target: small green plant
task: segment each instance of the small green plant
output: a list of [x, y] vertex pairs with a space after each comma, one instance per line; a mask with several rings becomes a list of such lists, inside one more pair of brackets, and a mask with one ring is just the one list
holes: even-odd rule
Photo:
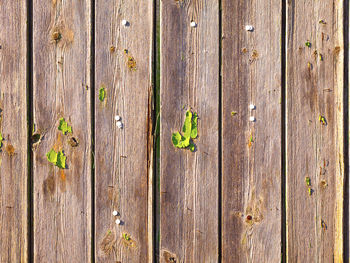
[[231, 116], [233, 116], [237, 115], [237, 112], [236, 111], [232, 111], [231, 114]]
[[46, 155], [49, 162], [62, 169], [65, 169], [66, 165], [66, 157], [62, 151], [57, 152], [53, 149], [51, 149]]
[[198, 134], [198, 126], [197, 128], [198, 117], [197, 113], [192, 113], [189, 109], [186, 113], [186, 116], [184, 124], [182, 130], [182, 134], [178, 132], [172, 134], [172, 142], [175, 147], [180, 148], [189, 148], [192, 152], [195, 151], [195, 146], [192, 140], [197, 138]]
[[60, 118], [59, 123], [58, 130], [63, 131], [61, 132], [65, 135], [68, 133], [66, 132], [71, 133], [72, 133], [72, 127], [68, 125], [68, 124], [65, 120], [64, 118]]
[[102, 103], [104, 101], [106, 93], [106, 92], [103, 84], [102, 86], [99, 90], [99, 99]]
[[306, 46], [309, 48], [311, 48], [311, 43], [308, 39], [305, 43], [305, 47]]

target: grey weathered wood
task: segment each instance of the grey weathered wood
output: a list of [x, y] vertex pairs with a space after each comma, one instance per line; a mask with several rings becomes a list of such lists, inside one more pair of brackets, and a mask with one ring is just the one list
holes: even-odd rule
[[[342, 1], [309, 1], [288, 1], [287, 10], [287, 153], [287, 198], [286, 202], [287, 212], [287, 257], [289, 262], [342, 262], [342, 243], [343, 173], [344, 169], [343, 152], [343, 48]], [[312, 192], [310, 196], [304, 177], [310, 177]], [[327, 124], [323, 125], [319, 120], [319, 116], [324, 116]], [[311, 47], [305, 46], [307, 41], [311, 42]]]
[[27, 183], [28, 179], [27, 158], [27, 110], [26, 106], [27, 50], [26, 42], [27, 38], [27, 25], [26, 21], [27, 9], [26, 1], [0, 1], [0, 59], [0, 131], [4, 139], [1, 146], [0, 159], [0, 262], [28, 262], [27, 213], [28, 206], [27, 199]]
[[[35, 133], [40, 133], [43, 137], [40, 143], [34, 146], [34, 258], [35, 262], [91, 262], [91, 134], [90, 75], [90, 52], [91, 10], [90, 1], [33, 0], [33, 98]], [[59, 169], [47, 161], [46, 154], [52, 148], [57, 151], [63, 150], [67, 158], [67, 169]], [[73, 134], [63, 135], [58, 129], [59, 117], [64, 117], [73, 130]], [[68, 143], [71, 136], [75, 137], [79, 143], [77, 147], [73, 147]]]
[[[219, 17], [218, 2], [203, 0], [183, 1], [163, 0], [161, 4], [161, 91], [160, 186], [160, 262], [217, 262], [219, 257], [218, 248], [218, 184], [219, 178], [218, 155], [219, 80]], [[192, 108], [199, 116], [199, 137], [195, 139], [196, 151], [192, 152], [186, 149], [177, 149], [172, 144], [171, 137], [173, 132], [181, 131], [187, 108]], [[195, 28], [190, 27], [191, 20], [198, 24]]]
[[[235, 1], [223, 0], [222, 7], [222, 174], [222, 262], [281, 262], [281, 108], [281, 44], [280, 40], [281, 32], [281, 1], [273, 0]], [[248, 32], [245, 28], [246, 24], [254, 26], [254, 31]], [[255, 116], [256, 122], [249, 122], [249, 116]], [[250, 111], [249, 104], [254, 104], [257, 108]]]
[[[153, 258], [152, 247], [152, 157], [151, 121], [150, 116], [151, 110], [152, 82], [153, 0], [141, 1], [112, 1], [96, 0], [96, 34], [95, 49], [96, 54], [95, 77], [95, 95], [96, 125], [95, 132], [96, 142], [95, 160], [96, 164], [95, 189], [96, 196], [95, 203], [95, 216], [96, 228], [95, 232], [96, 262], [152, 262]], [[120, 115], [124, 127], [120, 130], [116, 124], [115, 115]], [[106, 91], [105, 99], [101, 102], [99, 98], [99, 90], [102, 86]], [[128, 242], [122, 237], [123, 233], [127, 233], [132, 239]], [[135, 68], [127, 61], [132, 57], [136, 62]], [[116, 225], [115, 221], [118, 217], [122, 221], [122, 225]], [[115, 209], [120, 215], [116, 217], [111, 214]], [[129, 23], [125, 26], [121, 24], [124, 19]]]

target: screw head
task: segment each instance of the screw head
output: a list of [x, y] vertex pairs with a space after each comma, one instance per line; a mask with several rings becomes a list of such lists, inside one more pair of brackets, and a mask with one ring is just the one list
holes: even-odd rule
[[115, 222], [118, 226], [119, 225], [121, 224], [121, 220], [120, 219], [116, 219]]
[[250, 104], [249, 107], [250, 110], [254, 110], [256, 108], [254, 104]]
[[119, 212], [115, 210], [112, 212], [113, 216], [118, 216], [119, 214]]
[[122, 118], [118, 115], [116, 115], [115, 118], [116, 121], [120, 121], [121, 119]]
[[254, 116], [252, 116], [248, 119], [252, 122], [256, 122], [254, 121], [256, 120]]
[[197, 26], [196, 22], [192, 21], [190, 24], [191, 27], [193, 28]]
[[123, 26], [127, 26], [128, 25], [128, 21], [124, 19], [125, 20], [121, 20], [123, 21], [121, 22]]

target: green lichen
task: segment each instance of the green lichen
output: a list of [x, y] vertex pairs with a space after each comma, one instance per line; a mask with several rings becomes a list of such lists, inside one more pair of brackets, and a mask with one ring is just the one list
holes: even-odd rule
[[198, 129], [197, 125], [198, 117], [197, 113], [193, 113], [192, 121], [191, 134], [191, 139], [196, 139], [198, 135]]
[[182, 129], [182, 134], [179, 133], [181, 132], [176, 132], [172, 134], [172, 142], [175, 147], [180, 148], [185, 148], [189, 147], [190, 150], [193, 151], [195, 150], [195, 146], [193, 142], [192, 143], [192, 139], [196, 139], [198, 136], [198, 117], [197, 113], [192, 113], [189, 109], [186, 113], [186, 115], [185, 120]]
[[311, 197], [313, 191], [311, 188], [311, 187], [308, 187], [308, 192]]
[[311, 186], [311, 181], [310, 177], [305, 177], [305, 181], [307, 186]]
[[71, 133], [72, 133], [72, 127], [68, 125], [68, 124], [65, 120], [64, 118], [60, 118], [59, 123], [58, 130], [63, 131], [61, 132], [65, 135], [68, 133], [66, 132]]
[[66, 157], [62, 151], [60, 151], [59, 153], [58, 151], [56, 166], [62, 169], [65, 169], [66, 165]]
[[99, 91], [99, 99], [102, 103], [104, 101], [106, 94], [106, 92], [104, 86], [102, 86]]
[[53, 149], [51, 149], [46, 155], [49, 162], [62, 169], [65, 169], [66, 165], [66, 157], [62, 151], [57, 152]]
[[2, 141], [3, 143], [3, 137], [1, 131], [0, 133], [0, 149], [1, 149], [3, 145]]
[[131, 239], [130, 235], [126, 233], [123, 233], [122, 236], [126, 241], [130, 241]]
[[185, 138], [178, 132], [172, 134], [172, 141], [175, 147], [180, 148], [185, 148], [190, 144], [187, 144], [187, 140], [185, 140]]
[[306, 46], [309, 48], [311, 48], [311, 43], [308, 39], [305, 43], [305, 47]]
[[192, 129], [192, 113], [191, 111], [187, 111], [186, 114], [186, 116], [184, 124], [182, 129], [183, 135], [183, 136], [186, 140], [187, 138], [189, 139], [191, 135]]
[[231, 114], [231, 116], [233, 116], [237, 115], [237, 112], [236, 111], [232, 111]]
[[58, 155], [52, 148], [46, 155], [49, 162], [53, 163], [55, 166], [57, 162], [57, 157]]
[[194, 152], [195, 150], [195, 145], [192, 143], [191, 142], [189, 148], [191, 152]]
[[327, 125], [327, 121], [326, 121], [325, 117], [320, 115], [319, 118], [320, 123], [323, 125]]

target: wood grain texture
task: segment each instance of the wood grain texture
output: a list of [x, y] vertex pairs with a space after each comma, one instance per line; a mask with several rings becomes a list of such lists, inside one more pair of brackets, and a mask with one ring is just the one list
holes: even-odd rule
[[[342, 262], [342, 231], [343, 173], [344, 167], [343, 154], [343, 48], [342, 1], [315, 1], [288, 1], [287, 10], [287, 176], [287, 258], [289, 262]], [[311, 195], [305, 181], [306, 176], [311, 179]], [[324, 124], [319, 120], [320, 116], [324, 117]], [[312, 46], [305, 46], [308, 40]]]
[[[33, 98], [35, 133], [43, 135], [41, 141], [34, 146], [34, 252], [34, 262], [91, 262], [91, 135], [90, 70], [91, 12], [90, 1], [77, 1], [55, 0], [50, 1], [33, 0]], [[66, 169], [60, 169], [47, 161], [46, 154], [51, 149], [58, 151], [62, 150], [67, 158]], [[59, 120], [62, 116], [72, 127], [73, 133], [64, 135], [58, 130]], [[77, 139], [78, 145], [74, 147], [70, 141], [72, 137]]]
[[[96, 224], [96, 262], [152, 262], [153, 258], [152, 243], [152, 178], [152, 142], [151, 137], [150, 119], [152, 88], [153, 0], [143, 1], [112, 1], [96, 0], [96, 40], [95, 44], [96, 56], [95, 74], [96, 78], [95, 89], [96, 130], [95, 128], [96, 146], [95, 158], [96, 164], [95, 190], [96, 194], [96, 212], [95, 216]], [[119, 129], [116, 124], [115, 115], [120, 115], [123, 128]], [[106, 95], [102, 102], [99, 98], [99, 91], [101, 87], [105, 89]], [[114, 210], [120, 212], [118, 217], [111, 215]], [[117, 218], [123, 222], [120, 226], [114, 222]], [[122, 19], [128, 22], [126, 26], [122, 25]], [[130, 238], [124, 238], [122, 234], [127, 234]]]
[[[276, 0], [233, 1], [223, 0], [222, 7], [222, 172], [222, 262], [281, 262], [281, 108], [281, 50], [280, 46], [281, 26], [281, 2]], [[249, 32], [244, 29], [246, 25], [254, 26], [254, 31]], [[255, 116], [256, 122], [249, 122], [249, 116]], [[253, 111], [248, 108], [250, 104], [257, 106]]]
[[[219, 78], [219, 13], [217, 1], [198, 0], [186, 1], [163, 0], [160, 7], [161, 20], [161, 95], [160, 168], [160, 256], [160, 262], [218, 262], [218, 183], [219, 179], [218, 154]], [[171, 138], [174, 132], [181, 131], [186, 112], [189, 108], [198, 113], [198, 138], [194, 140], [196, 151], [192, 152], [187, 149], [178, 149], [173, 146]], [[197, 22], [197, 27], [190, 27], [191, 21]]]
[[27, 108], [26, 104], [27, 52], [27, 26], [26, 22], [27, 8], [25, 1], [0, 1], [0, 35], [0, 131], [4, 139], [1, 144], [0, 161], [0, 262], [28, 262], [27, 217], [27, 183], [28, 179], [27, 164]]

